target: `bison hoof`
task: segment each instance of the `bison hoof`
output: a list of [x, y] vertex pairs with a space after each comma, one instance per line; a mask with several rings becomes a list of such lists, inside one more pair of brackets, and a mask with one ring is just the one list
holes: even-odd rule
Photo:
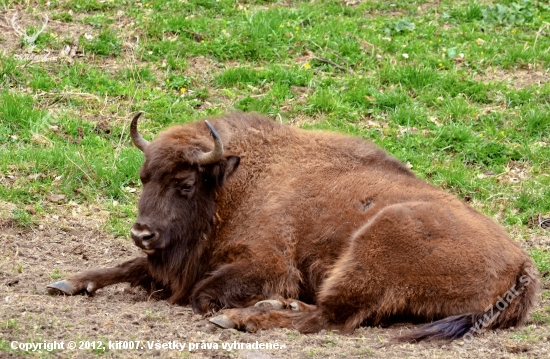
[[257, 330], [256, 326], [254, 324], [250, 323], [248, 323], [245, 328], [245, 331], [251, 333], [256, 332]]
[[263, 300], [258, 302], [254, 305], [255, 307], [268, 308], [278, 310], [283, 309], [283, 303], [277, 300]]
[[300, 311], [301, 308], [300, 307], [298, 303], [299, 302], [291, 302], [290, 305], [290, 309], [294, 311]]
[[218, 315], [220, 316], [213, 317], [209, 319], [210, 322], [224, 329], [232, 329], [236, 327], [236, 324], [232, 321], [230, 317], [226, 315]]
[[70, 282], [65, 280], [63, 280], [47, 285], [47, 289], [49, 294], [57, 294], [61, 293], [69, 295], [75, 295], [80, 293], [86, 290], [86, 288], [83, 289], [79, 288]]

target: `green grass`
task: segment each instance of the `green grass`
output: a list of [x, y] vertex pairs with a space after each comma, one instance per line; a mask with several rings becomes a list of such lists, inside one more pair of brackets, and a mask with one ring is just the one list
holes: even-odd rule
[[539, 272], [544, 273], [547, 275], [550, 274], [550, 254], [548, 250], [540, 249], [533, 249], [530, 254], [537, 265]]
[[[116, 55], [120, 54], [121, 50], [121, 42], [114, 31], [108, 30], [104, 30], [96, 37], [88, 40], [85, 36], [81, 37], [80, 41], [85, 51], [97, 54], [101, 56]], [[95, 22], [91, 23], [95, 25]]]
[[8, 319], [6, 322], [2, 323], [1, 327], [5, 328], [9, 328], [15, 330], [18, 328], [17, 321], [17, 319], [13, 318], [15, 319]]
[[61, 272], [57, 267], [50, 276], [51, 279], [55, 280], [63, 278], [66, 275], [62, 273]]
[[[40, 62], [26, 60], [23, 53], [55, 53], [75, 41], [67, 33], [49, 25], [31, 44], [20, 44], [0, 54], [0, 177], [5, 180], [0, 187], [0, 200], [16, 204], [17, 208], [4, 214], [22, 226], [34, 226], [41, 215], [56, 210], [48, 205], [48, 194], [63, 194], [68, 202], [97, 204], [111, 212], [105, 228], [125, 238], [136, 212], [137, 195], [127, 188], [139, 188], [138, 170], [143, 160], [141, 152], [131, 146], [128, 136], [128, 120], [134, 111], [145, 110], [146, 118], [140, 127], [148, 140], [164, 127], [232, 109], [260, 112], [291, 123], [298, 117], [301, 127], [340, 131], [369, 139], [410, 164], [419, 176], [463, 198], [468, 198], [477, 208], [494, 217], [520, 237], [540, 233], [529, 227], [537, 215], [550, 216], [550, 131], [549, 36], [550, 6], [535, 0], [502, 1], [494, 5], [470, 1], [460, 2], [445, 0], [437, 4], [407, 0], [362, 2], [356, 6], [346, 6], [341, 0], [295, 1], [288, 6], [276, 1], [153, 0], [134, 4], [118, 0], [105, 2], [92, 0], [41, 2], [34, 4], [11, 0], [0, 0], [0, 6], [7, 9], [48, 14], [52, 20], [78, 30], [80, 55], [72, 61]], [[548, 252], [532, 252], [540, 268], [547, 268]], [[40, 27], [36, 24], [24, 29], [30, 37]], [[110, 131], [104, 131], [100, 121], [108, 122]]]

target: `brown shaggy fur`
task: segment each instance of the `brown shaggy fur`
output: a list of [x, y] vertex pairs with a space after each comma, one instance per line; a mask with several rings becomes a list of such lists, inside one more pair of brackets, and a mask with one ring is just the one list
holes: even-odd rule
[[[203, 121], [169, 128], [145, 148], [145, 162], [140, 172], [144, 187], [134, 230], [146, 229], [159, 235], [148, 245], [155, 250], [146, 258], [138, 258], [111, 269], [83, 272], [67, 279], [74, 293], [85, 290], [92, 292], [106, 285], [124, 281], [141, 286], [163, 288], [171, 303], [190, 304], [198, 314], [229, 308], [224, 312], [238, 328], [249, 330], [286, 327], [308, 332], [330, 329], [351, 332], [361, 324], [378, 325], [394, 318], [412, 318], [425, 321], [440, 320], [400, 338], [409, 341], [436, 338], [454, 339], [463, 335], [485, 317], [489, 308], [512, 288], [516, 289], [507, 306], [493, 321], [484, 320], [484, 328], [510, 327], [522, 323], [533, 305], [539, 282], [533, 274], [534, 264], [527, 254], [494, 222], [455, 197], [417, 178], [400, 162], [371, 144], [360, 139], [327, 132], [306, 131], [278, 124], [257, 114], [235, 113], [209, 120], [219, 133], [225, 146], [225, 158], [211, 165], [199, 166], [196, 161], [201, 152], [212, 150], [213, 140]], [[302, 311], [251, 307], [257, 301], [279, 297], [287, 305], [295, 298]], [[146, 247], [135, 239], [138, 246]]]

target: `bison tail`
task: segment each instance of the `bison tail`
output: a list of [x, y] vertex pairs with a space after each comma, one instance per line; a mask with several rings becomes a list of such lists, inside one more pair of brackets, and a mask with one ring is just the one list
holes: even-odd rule
[[447, 340], [452, 341], [462, 337], [468, 333], [480, 319], [483, 319], [483, 313], [470, 313], [468, 314], [458, 315], [445, 318], [434, 322], [414, 330], [410, 333], [404, 334], [394, 339], [397, 342], [407, 342], [411, 343], [418, 342], [425, 340]]
[[445, 340], [452, 341], [467, 336], [471, 339], [473, 335], [478, 334], [487, 329], [507, 328], [513, 326], [517, 326], [523, 323], [526, 319], [530, 309], [534, 306], [540, 283], [537, 277], [537, 273], [533, 262], [529, 260], [524, 263], [521, 270], [516, 279], [516, 283], [508, 291], [497, 297], [495, 302], [483, 312], [470, 313], [452, 316], [439, 320], [395, 338], [396, 342], [418, 342], [424, 340]]

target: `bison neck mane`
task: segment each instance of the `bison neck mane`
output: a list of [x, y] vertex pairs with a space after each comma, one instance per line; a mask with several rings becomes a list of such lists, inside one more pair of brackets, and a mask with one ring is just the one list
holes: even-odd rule
[[193, 204], [193, 208], [190, 213], [193, 213], [193, 218], [186, 218], [176, 223], [172, 223], [166, 235], [171, 236], [171, 242], [169, 246], [148, 257], [149, 270], [154, 279], [163, 284], [163, 291], [169, 291], [165, 295], [170, 295], [169, 302], [175, 304], [188, 304], [192, 288], [204, 275], [208, 268], [208, 239], [212, 231], [212, 221], [215, 211], [215, 201], [207, 196], [198, 196]]

